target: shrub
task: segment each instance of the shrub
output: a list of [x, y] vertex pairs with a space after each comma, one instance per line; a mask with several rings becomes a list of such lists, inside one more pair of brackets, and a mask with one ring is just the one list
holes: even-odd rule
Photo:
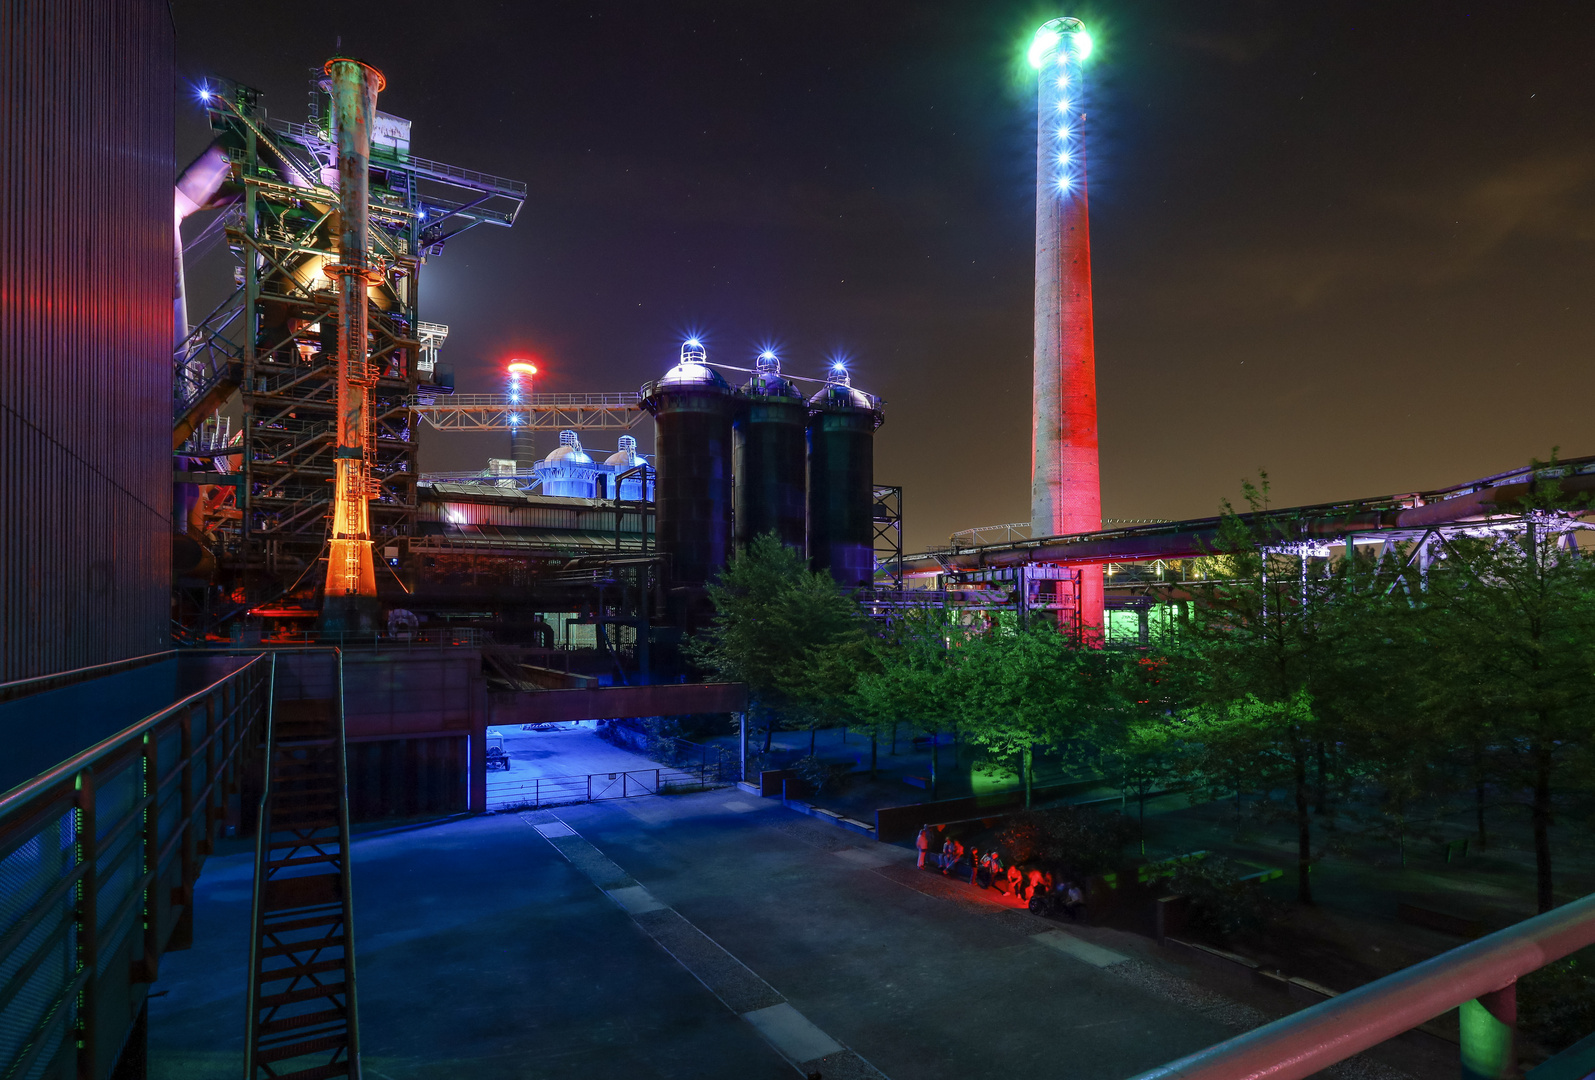
[[998, 843], [1013, 863], [1040, 862], [1060, 867], [1072, 876], [1085, 877], [1113, 869], [1121, 863], [1124, 850], [1136, 834], [1135, 824], [1117, 814], [1099, 814], [1093, 811], [1065, 807], [1054, 809], [1026, 812], [1013, 816], [999, 834]]
[[1547, 966], [1522, 978], [1518, 984], [1519, 1028], [1522, 1035], [1550, 1054], [1559, 1053], [1595, 1029], [1595, 949], [1587, 949]]
[[1188, 926], [1193, 930], [1224, 941], [1240, 934], [1262, 929], [1278, 915], [1277, 907], [1255, 883], [1242, 881], [1245, 869], [1222, 857], [1208, 857], [1203, 859], [1187, 859], [1175, 864], [1172, 873], [1165, 879], [1170, 892], [1187, 897], [1190, 905]]
[[792, 768], [805, 783], [812, 794], [817, 794], [828, 787], [834, 790], [842, 785], [845, 779], [853, 771], [850, 764], [828, 764], [811, 755], [802, 758], [793, 764]]

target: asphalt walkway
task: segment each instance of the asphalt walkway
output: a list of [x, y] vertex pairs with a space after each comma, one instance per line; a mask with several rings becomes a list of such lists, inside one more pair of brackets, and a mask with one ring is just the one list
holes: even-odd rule
[[[354, 849], [361, 1026], [367, 1076], [379, 1080], [431, 1077], [791, 1077], [818, 1070], [827, 1080], [1035, 1075], [1085, 1080], [1120, 1080], [1263, 1021], [1264, 1014], [1204, 988], [1148, 958], [1156, 947], [1129, 933], [1053, 924], [912, 865], [910, 854], [734, 790], [484, 816], [359, 834]], [[250, 858], [243, 852], [211, 858], [198, 885], [195, 949], [167, 956], [151, 1005], [152, 1074], [181, 1080], [237, 1076], [241, 1066]], [[1344, 1075], [1391, 1075], [1374, 1066]]]

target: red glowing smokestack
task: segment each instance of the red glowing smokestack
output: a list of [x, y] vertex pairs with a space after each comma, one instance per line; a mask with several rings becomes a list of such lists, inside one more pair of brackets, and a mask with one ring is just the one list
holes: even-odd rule
[[[1101, 513], [1090, 255], [1081, 63], [1091, 49], [1091, 39], [1078, 19], [1058, 18], [1038, 29], [1028, 56], [1039, 75], [1036, 184], [1035, 315], [1033, 390], [1032, 526], [1034, 536], [1051, 536], [1100, 530]], [[1060, 623], [1091, 639], [1099, 638], [1103, 620], [1103, 575], [1101, 566], [1082, 567], [1073, 585], [1059, 581]]]

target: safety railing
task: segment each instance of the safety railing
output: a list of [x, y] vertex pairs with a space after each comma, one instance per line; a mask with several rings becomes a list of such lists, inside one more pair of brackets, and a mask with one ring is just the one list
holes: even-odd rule
[[495, 809], [559, 805], [613, 800], [670, 793], [672, 787], [698, 787], [704, 784], [702, 778], [684, 769], [658, 768], [567, 776], [513, 778], [508, 776], [490, 776], [488, 782], [488, 804]]
[[1519, 1075], [1515, 1044], [1516, 980], [1595, 942], [1595, 893], [1311, 1007], [1138, 1076], [1136, 1080], [1295, 1080], [1314, 1074], [1460, 1006], [1460, 1046], [1462, 1075], [1482, 1080], [1502, 1080]]
[[[154, 982], [162, 952], [192, 936], [192, 889], [237, 779], [243, 753], [253, 746], [270, 700], [270, 658], [258, 655], [222, 678], [96, 744], [0, 797], [0, 1077], [102, 1077], [110, 1074], [143, 1002], [138, 987]], [[106, 665], [108, 675], [126, 665]]]
[[529, 410], [553, 408], [586, 407], [638, 407], [639, 395], [633, 391], [599, 393], [536, 393], [513, 396], [506, 394], [457, 394], [439, 398], [426, 394], [413, 395], [405, 403], [412, 408]]

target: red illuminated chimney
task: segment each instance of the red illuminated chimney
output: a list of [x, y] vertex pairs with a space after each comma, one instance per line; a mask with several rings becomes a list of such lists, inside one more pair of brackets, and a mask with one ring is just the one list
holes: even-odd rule
[[[1091, 39], [1078, 19], [1058, 18], [1039, 28], [1028, 55], [1039, 76], [1036, 187], [1035, 310], [1033, 391], [1032, 529], [1036, 537], [1099, 531], [1101, 512], [1091, 278], [1081, 63], [1091, 50]], [[1090, 639], [1099, 638], [1103, 621], [1103, 571], [1099, 565], [1080, 567], [1074, 583], [1059, 582], [1059, 622]]]

